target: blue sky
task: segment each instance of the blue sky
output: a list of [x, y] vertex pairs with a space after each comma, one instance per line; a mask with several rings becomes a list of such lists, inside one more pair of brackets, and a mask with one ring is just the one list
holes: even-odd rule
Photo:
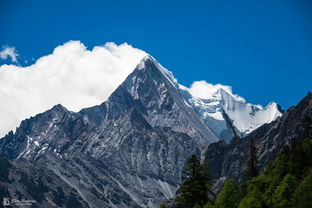
[[[234, 92], [244, 97], [249, 102], [265, 105], [271, 101], [276, 101], [286, 108], [297, 103], [312, 87], [311, 81], [312, 73], [312, 1], [306, 0], [286, 0], [226, 1], [219, 0], [195, 1], [123, 1], [119, 0], [111, 1], [96, 1], [24, 0], [0, 0], [0, 47], [6, 45], [15, 47], [19, 55], [19, 62], [24, 66], [27, 59], [29, 65], [36, 59], [52, 52], [55, 47], [71, 40], [80, 40], [89, 48], [110, 41], [120, 44], [126, 42], [149, 53], [157, 59], [167, 68], [172, 71], [181, 84], [188, 86], [195, 80], [205, 80], [211, 83], [220, 83], [232, 86]], [[9, 62], [0, 59], [0, 65]]]

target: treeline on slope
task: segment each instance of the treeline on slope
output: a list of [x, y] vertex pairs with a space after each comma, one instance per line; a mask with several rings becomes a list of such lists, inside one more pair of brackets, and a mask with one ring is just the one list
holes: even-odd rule
[[[270, 162], [266, 167], [263, 173], [259, 173], [257, 166], [256, 147], [251, 139], [250, 152], [250, 157], [248, 163], [248, 168], [246, 171], [246, 181], [242, 184], [236, 184], [233, 179], [228, 179], [224, 184], [219, 194], [216, 197], [211, 190], [212, 185], [212, 181], [206, 166], [200, 163], [194, 154], [188, 161], [182, 179], [182, 183], [180, 188], [180, 192], [175, 199], [175, 207], [178, 208], [308, 208], [312, 207], [312, 142], [311, 119], [307, 123], [306, 132], [301, 140], [294, 140], [290, 145], [286, 145], [281, 152], [278, 153], [276, 160]], [[166, 204], [162, 204], [160, 208], [165, 208]]]

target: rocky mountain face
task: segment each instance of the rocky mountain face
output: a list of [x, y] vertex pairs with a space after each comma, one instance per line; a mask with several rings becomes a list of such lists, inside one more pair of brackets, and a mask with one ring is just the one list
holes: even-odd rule
[[303, 99], [295, 106], [288, 109], [283, 115], [283, 116], [268, 124], [263, 125], [246, 136], [242, 138], [235, 138], [228, 144], [222, 141], [211, 144], [208, 148], [205, 154], [205, 159], [214, 178], [222, 181], [226, 178], [233, 178], [240, 182], [244, 181], [244, 173], [247, 167], [247, 163], [249, 156], [250, 139], [253, 139], [256, 143], [258, 147], [258, 153], [259, 167], [263, 170], [264, 166], [270, 161], [276, 158], [277, 152], [281, 151], [285, 145], [290, 145], [292, 140], [299, 140], [303, 138], [303, 136], [308, 128], [312, 128], [311, 123], [307, 124], [306, 120], [312, 119], [312, 94], [309, 92], [304, 99]]
[[80, 113], [91, 124], [95, 124], [98, 126], [104, 126], [113, 118], [123, 113], [131, 108], [135, 108], [147, 121], [151, 126], [168, 127], [174, 131], [186, 133], [200, 143], [207, 144], [216, 141], [219, 139], [209, 127], [203, 123], [195, 111], [187, 106], [177, 87], [177, 83], [171, 74], [165, 69], [155, 60], [151, 57], [148, 56], [143, 59], [134, 72], [128, 76], [126, 80], [116, 90], [109, 98], [106, 102], [99, 106], [82, 110]]
[[[56, 206], [67, 207], [66, 201], [78, 203], [83, 207], [143, 207], [147, 206], [157, 207], [160, 203], [174, 196], [180, 181], [180, 176], [186, 159], [192, 154], [202, 155], [202, 150], [211, 143], [218, 141], [225, 134], [227, 139], [241, 130], [235, 118], [240, 118], [236, 110], [250, 105], [246, 103], [239, 104], [222, 98], [217, 99], [219, 104], [213, 100], [195, 98], [178, 84], [171, 73], [165, 69], [154, 59], [148, 56], [144, 58], [136, 68], [105, 102], [97, 106], [84, 109], [77, 113], [71, 112], [61, 105], [56, 105], [52, 109], [23, 121], [15, 133], [11, 132], [0, 140], [0, 153], [7, 158], [3, 164], [8, 164], [8, 178], [19, 178], [19, 174], [33, 175], [35, 181], [40, 176], [45, 191], [37, 205], [41, 207], [54, 207], [53, 192], [61, 192], [59, 187], [63, 190], [65, 198], [61, 200], [64, 204]], [[12, 198], [16, 197], [15, 192], [19, 191], [25, 198], [39, 200], [32, 195], [27, 193], [27, 189], [18, 189], [13, 186], [23, 186], [24, 181], [11, 184], [7, 180], [2, 182], [2, 188], [4, 195]], [[221, 113], [225, 123], [219, 132], [219, 125], [214, 126], [215, 117], [211, 117], [211, 110]], [[257, 120], [257, 126], [262, 122], [269, 122], [279, 115], [277, 106], [273, 105], [272, 111], [276, 110], [276, 114]], [[260, 108], [251, 112], [257, 117], [257, 112], [267, 111]], [[24, 161], [31, 166], [21, 166]], [[51, 178], [58, 183], [53, 184], [48, 178]], [[252, 120], [243, 122], [252, 124]], [[15, 172], [20, 167], [20, 173]], [[200, 106], [195, 103], [202, 102]]]
[[56, 175], [50, 170], [44, 167], [38, 166], [27, 160], [15, 161], [11, 161], [5, 158], [0, 157], [0, 166], [1, 170], [0, 175], [0, 193], [1, 199], [8, 198], [8, 202], [9, 207], [22, 207], [13, 201], [13, 199], [21, 201], [24, 199], [30, 200], [26, 206], [33, 207], [75, 207], [79, 208], [88, 207], [88, 205], [81, 197], [77, 191]]
[[12, 159], [17, 159], [24, 158], [30, 160], [36, 160], [39, 156], [48, 152], [52, 152], [61, 156], [68, 152], [72, 152], [82, 144], [82, 141], [86, 140], [89, 136], [93, 134], [92, 127], [86, 124], [81, 116], [75, 113], [69, 111], [64, 107], [60, 105], [56, 105], [52, 109], [25, 120], [21, 124], [14, 134], [10, 131], [0, 142], [1, 153]]

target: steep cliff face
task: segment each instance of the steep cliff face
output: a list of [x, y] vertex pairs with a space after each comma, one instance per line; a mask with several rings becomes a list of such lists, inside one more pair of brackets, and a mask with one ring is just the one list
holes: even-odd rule
[[290, 144], [291, 140], [294, 139], [300, 140], [308, 127], [306, 123], [307, 118], [312, 118], [312, 94], [309, 92], [306, 97], [301, 100], [296, 106], [289, 108], [283, 116], [268, 124], [265, 124], [243, 138], [234, 138], [228, 145], [221, 141], [210, 145], [205, 154], [205, 160], [209, 166], [214, 178], [217, 179], [223, 177], [228, 177], [233, 178], [240, 182], [244, 179], [244, 172], [247, 167], [247, 163], [249, 156], [249, 151], [250, 139], [254, 139], [258, 146], [258, 156], [260, 169], [263, 169], [267, 162], [274, 159], [276, 156], [277, 152], [281, 151], [284, 146]]

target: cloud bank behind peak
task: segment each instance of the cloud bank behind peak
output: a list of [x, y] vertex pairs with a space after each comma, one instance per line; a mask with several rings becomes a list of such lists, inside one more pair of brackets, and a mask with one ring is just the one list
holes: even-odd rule
[[116, 45], [115, 43], [109, 42], [101, 46], [96, 46], [92, 50], [88, 50], [84, 44], [79, 41], [70, 41], [55, 48], [52, 54], [39, 58], [34, 64], [24, 67], [13, 65], [0, 65], [0, 137], [4, 136], [8, 131], [15, 129], [23, 119], [30, 117], [46, 110], [59, 103], [73, 111], [78, 111], [83, 108], [99, 104], [107, 99], [110, 94], [118, 87], [133, 70], [140, 61], [147, 53], [126, 43]]

